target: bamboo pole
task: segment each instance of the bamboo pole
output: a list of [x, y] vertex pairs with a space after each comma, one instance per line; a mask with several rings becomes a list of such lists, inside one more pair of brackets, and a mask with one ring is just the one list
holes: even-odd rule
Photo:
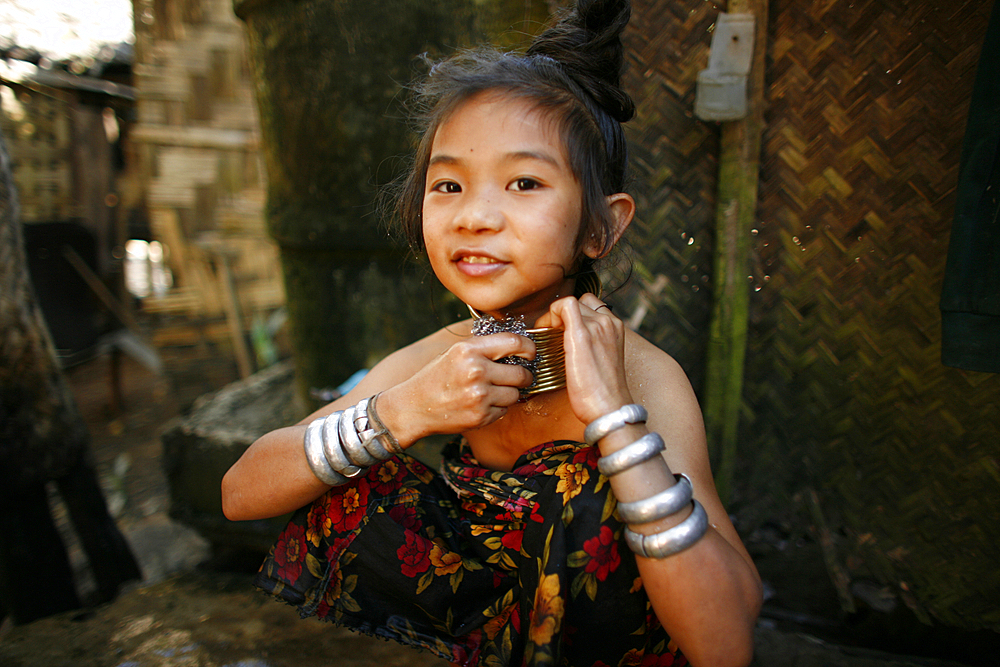
[[748, 81], [749, 111], [744, 119], [721, 123], [720, 149], [713, 278], [713, 302], [706, 367], [705, 418], [708, 441], [716, 471], [716, 483], [720, 497], [726, 503], [731, 493], [736, 461], [738, 428], [742, 403], [743, 381], [749, 313], [750, 239], [756, 212], [764, 102], [764, 66], [768, 17], [767, 0], [729, 0], [728, 13], [752, 13], [756, 18], [753, 61]]
[[251, 356], [249, 346], [246, 339], [243, 326], [243, 316], [238, 297], [231, 265], [232, 258], [228, 252], [224, 250], [217, 254], [221, 262], [219, 278], [224, 296], [224, 307], [230, 328], [230, 332], [240, 377], [246, 379], [252, 374], [254, 365]]

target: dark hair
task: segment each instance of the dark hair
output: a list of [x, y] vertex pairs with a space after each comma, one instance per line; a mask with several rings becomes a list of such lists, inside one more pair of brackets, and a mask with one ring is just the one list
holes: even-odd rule
[[416, 87], [417, 122], [421, 134], [412, 169], [397, 191], [396, 214], [411, 249], [423, 250], [421, 215], [427, 169], [435, 133], [457, 107], [482, 92], [493, 91], [528, 100], [556, 122], [568, 155], [570, 166], [584, 193], [579, 243], [586, 234], [601, 234], [604, 255], [610, 248], [614, 223], [605, 196], [626, 190], [628, 154], [622, 123], [634, 117], [634, 104], [620, 86], [624, 60], [620, 36], [631, 15], [629, 0], [579, 0], [575, 9], [557, 15], [557, 22], [537, 37], [524, 54], [504, 53], [488, 47], [462, 52], [433, 66], [423, 83]]

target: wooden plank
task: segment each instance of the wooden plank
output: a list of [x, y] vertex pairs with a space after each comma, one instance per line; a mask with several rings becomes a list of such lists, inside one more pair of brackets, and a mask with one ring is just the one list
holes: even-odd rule
[[175, 288], [163, 296], [152, 296], [142, 299], [142, 312], [149, 314], [165, 314], [163, 315], [195, 313], [199, 310], [201, 302], [200, 296], [191, 289]]
[[202, 344], [207, 340], [211, 342], [219, 342], [227, 340], [230, 334], [230, 329], [227, 322], [223, 320], [211, 322], [202, 322], [180, 325], [162, 325], [156, 328], [152, 335], [152, 343], [159, 348], [190, 346], [196, 346]]
[[728, 501], [735, 471], [738, 445], [737, 438], [742, 401], [749, 312], [750, 238], [756, 216], [764, 100], [764, 73], [768, 12], [767, 0], [729, 0], [729, 13], [752, 13], [756, 19], [753, 63], [748, 84], [749, 112], [746, 118], [721, 124], [719, 172], [713, 278], [713, 304], [706, 364], [705, 417], [708, 441], [716, 469], [716, 485], [722, 502]]
[[157, 208], [150, 211], [151, 223], [154, 235], [165, 243], [170, 251], [171, 265], [181, 284], [190, 287], [201, 296], [201, 304], [200, 313], [211, 315], [221, 314], [223, 310], [220, 296], [217, 289], [217, 282], [211, 275], [209, 264], [203, 256], [203, 252], [189, 243], [182, 229], [177, 211], [172, 208]]
[[135, 142], [165, 145], [227, 150], [241, 150], [256, 149], [258, 141], [255, 133], [244, 130], [203, 127], [139, 124], [134, 129], [129, 137]]
[[[252, 351], [240, 343], [254, 314], [272, 311], [284, 303], [282, 277], [276, 249], [268, 239], [264, 222], [266, 187], [260, 153], [256, 103], [246, 61], [244, 29], [227, 0], [202, 0], [188, 5], [157, 4], [154, 24], [137, 23], [137, 61], [134, 68], [139, 120], [128, 135], [141, 159], [142, 187], [153, 236], [169, 248], [169, 260], [176, 277], [176, 286], [164, 297], [144, 299], [143, 312], [164, 316], [175, 315], [201, 319], [226, 315], [225, 329], [211, 331], [213, 342], [232, 351], [242, 376], [252, 369]], [[193, 327], [188, 330], [161, 333], [157, 343], [196, 344], [204, 328]], [[212, 248], [199, 243], [211, 239]]]

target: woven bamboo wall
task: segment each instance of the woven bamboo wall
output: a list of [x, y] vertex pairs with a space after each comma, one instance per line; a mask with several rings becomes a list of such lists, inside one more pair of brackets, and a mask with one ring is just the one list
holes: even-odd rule
[[663, 2], [636, 0], [630, 29], [626, 35], [628, 65], [626, 85], [637, 105], [637, 117], [628, 124], [634, 193], [637, 201], [637, 216], [627, 237], [632, 247], [634, 269], [632, 279], [618, 298], [632, 305], [626, 314], [632, 325], [683, 364], [697, 389], [701, 387], [711, 302], [712, 244], [711, 240], [717, 172], [718, 131], [692, 117], [697, 73], [707, 65], [710, 31], [717, 13], [705, 2]]
[[[919, 615], [959, 627], [1000, 629], [1000, 377], [960, 371], [940, 365], [940, 316], [938, 310], [967, 106], [991, 1], [948, 3], [919, 0], [775, 0], [771, 3], [767, 70], [768, 96], [754, 262], [752, 317], [747, 369], [737, 508], [748, 522], [809, 522], [798, 499], [815, 490], [832, 537], [837, 566], [851, 579], [876, 578]], [[715, 129], [690, 118], [696, 73], [705, 66], [711, 24], [719, 8], [698, 0], [671, 3], [636, 0], [628, 84], [641, 106], [633, 137], [641, 217], [636, 226], [639, 276], [666, 276], [666, 289], [654, 297], [642, 330], [681, 361], [698, 385], [702, 374], [710, 285], [693, 290], [708, 272], [714, 199]]]
[[[115, 224], [115, 178], [111, 148], [106, 133], [101, 107], [70, 89], [56, 89], [31, 80], [17, 83], [9, 82], [2, 86], [2, 112], [0, 118], [11, 153], [14, 178], [18, 188], [22, 219], [26, 224], [73, 220], [92, 233], [97, 243], [97, 272], [103, 276], [112, 272], [111, 248], [117, 243]], [[116, 100], [107, 97], [105, 104], [116, 104]]]
[[[264, 230], [264, 175], [260, 166], [258, 122], [250, 77], [246, 64], [243, 29], [228, 0], [135, 0], [136, 34], [135, 84], [138, 92], [138, 123], [132, 134], [154, 237], [168, 245], [176, 286], [166, 297], [145, 299], [143, 307], [148, 312], [199, 319], [204, 325], [199, 330], [222, 340], [232, 337], [235, 326], [245, 333], [254, 315], [274, 310], [284, 302], [277, 251]], [[182, 327], [161, 326], [153, 337], [164, 346], [189, 339]], [[236, 308], [228, 297], [230, 280], [237, 296]], [[224, 317], [229, 327], [211, 325]]]
[[22, 218], [26, 223], [35, 222], [73, 219], [81, 215], [80, 207], [74, 196], [72, 178], [72, 129], [71, 125], [72, 99], [69, 95], [55, 92], [47, 94], [30, 90], [21, 86], [10, 86], [4, 91], [0, 121], [11, 152], [15, 182], [18, 189]]

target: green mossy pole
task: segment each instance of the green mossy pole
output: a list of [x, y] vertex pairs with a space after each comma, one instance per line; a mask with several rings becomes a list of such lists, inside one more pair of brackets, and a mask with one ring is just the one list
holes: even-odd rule
[[390, 239], [376, 211], [377, 187], [393, 179], [413, 145], [399, 102], [418, 69], [420, 53], [436, 58], [486, 40], [516, 48], [547, 20], [549, 7], [544, 0], [396, 0], [384, 3], [367, 0], [234, 0], [234, 12], [245, 22], [250, 65], [260, 117], [263, 157], [268, 179], [266, 215], [267, 229], [279, 246], [301, 399], [309, 407], [311, 389], [334, 387], [388, 353], [453, 320], [431, 294], [440, 288], [426, 269], [405, 262], [405, 251]]
[[764, 65], [768, 16], [766, 0], [731, 0], [728, 5], [728, 13], [752, 13], [756, 22], [753, 62], [748, 82], [749, 112], [744, 119], [721, 123], [720, 149], [713, 278], [713, 302], [706, 367], [705, 418], [709, 445], [716, 471], [716, 483], [720, 497], [726, 502], [731, 494], [736, 465], [738, 428], [741, 411], [749, 311], [750, 280], [750, 240], [756, 213], [764, 100]]

